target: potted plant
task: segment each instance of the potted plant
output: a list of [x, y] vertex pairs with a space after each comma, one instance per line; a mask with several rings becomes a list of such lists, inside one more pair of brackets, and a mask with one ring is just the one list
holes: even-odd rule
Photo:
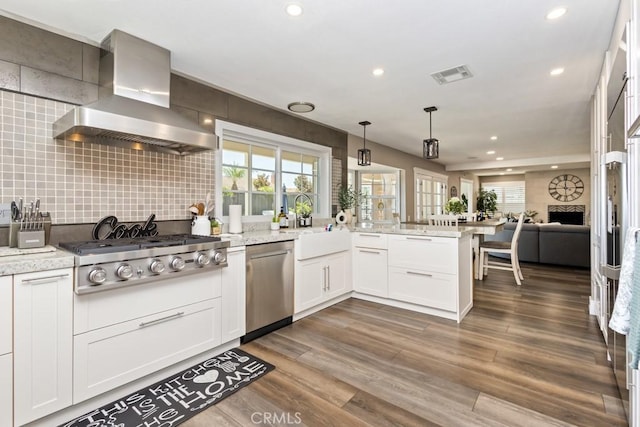
[[310, 203], [304, 199], [300, 201], [296, 202], [295, 211], [298, 219], [298, 223], [300, 227], [306, 227], [311, 226], [312, 222], [310, 216], [312, 212], [312, 208]]
[[362, 202], [363, 196], [361, 192], [353, 189], [352, 186], [341, 185], [338, 191], [338, 203], [339, 203], [342, 215], [340, 215], [345, 217], [345, 223], [351, 223], [353, 213], [352, 210], [353, 209]]
[[486, 190], [481, 187], [478, 194], [476, 202], [477, 210], [483, 213], [488, 215], [489, 213], [493, 214], [496, 210], [497, 206], [497, 195], [494, 190]]
[[221, 232], [221, 228], [220, 224], [218, 220], [214, 218], [213, 217], [210, 221], [211, 227], [211, 234], [214, 235], [219, 235]]
[[276, 231], [280, 229], [280, 220], [278, 215], [274, 212], [274, 215], [271, 221], [270, 225], [270, 229], [274, 231]]
[[446, 203], [444, 207], [445, 211], [446, 212], [457, 216], [461, 214], [464, 210], [464, 203], [457, 197], [451, 197]]

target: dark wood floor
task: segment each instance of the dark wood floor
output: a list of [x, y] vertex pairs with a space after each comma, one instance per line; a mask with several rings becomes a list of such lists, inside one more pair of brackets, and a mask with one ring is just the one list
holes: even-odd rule
[[245, 350], [275, 365], [277, 369], [185, 423], [186, 427], [269, 425], [349, 426], [367, 425], [376, 426], [616, 426], [627, 425], [612, 372], [606, 361], [605, 347], [594, 317], [588, 315], [589, 271], [523, 263], [524, 283], [518, 288], [510, 272], [493, 270], [484, 281], [475, 283], [474, 307], [461, 324], [451, 321], [355, 299], [347, 300], [243, 346]]

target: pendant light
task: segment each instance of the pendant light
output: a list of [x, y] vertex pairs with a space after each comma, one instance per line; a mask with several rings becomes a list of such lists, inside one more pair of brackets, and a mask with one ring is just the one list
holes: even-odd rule
[[439, 156], [439, 140], [435, 138], [432, 138], [431, 129], [431, 112], [437, 111], [437, 107], [433, 106], [424, 108], [424, 111], [429, 113], [430, 133], [430, 138], [423, 140], [423, 159], [437, 159]]
[[371, 150], [366, 148], [366, 126], [372, 123], [368, 121], [363, 121], [358, 123], [363, 126], [363, 148], [358, 150], [358, 166], [371, 166]]

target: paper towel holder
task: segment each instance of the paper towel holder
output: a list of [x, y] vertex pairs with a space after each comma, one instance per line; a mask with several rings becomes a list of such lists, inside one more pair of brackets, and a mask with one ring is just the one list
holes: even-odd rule
[[234, 234], [242, 234], [242, 224], [241, 220], [243, 205], [229, 205], [229, 227], [228, 232]]

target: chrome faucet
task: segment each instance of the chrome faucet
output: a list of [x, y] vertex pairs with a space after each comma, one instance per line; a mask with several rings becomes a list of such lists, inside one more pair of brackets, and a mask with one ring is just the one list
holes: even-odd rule
[[306, 197], [309, 202], [309, 204], [313, 209], [313, 202], [311, 198], [305, 193], [299, 193], [294, 199], [294, 211], [296, 214], [296, 219], [294, 222], [294, 228], [297, 228], [299, 219], [298, 217], [297, 208], [297, 203], [300, 197], [304, 196], [305, 197]]

